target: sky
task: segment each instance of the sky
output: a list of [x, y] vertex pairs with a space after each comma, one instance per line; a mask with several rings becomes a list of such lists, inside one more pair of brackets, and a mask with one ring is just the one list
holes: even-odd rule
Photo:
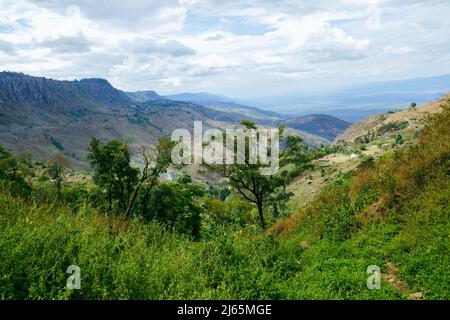
[[235, 98], [248, 99], [289, 94], [305, 94], [330, 91], [353, 84], [431, 76], [450, 73], [450, 0], [304, 0], [300, 1], [286, 0], [221, 1], [217, 0], [92, 0], [0, 0], [0, 70], [14, 71], [57, 79], [105, 78], [117, 88], [128, 91], [155, 90], [161, 94], [184, 92], [206, 92], [219, 93]]

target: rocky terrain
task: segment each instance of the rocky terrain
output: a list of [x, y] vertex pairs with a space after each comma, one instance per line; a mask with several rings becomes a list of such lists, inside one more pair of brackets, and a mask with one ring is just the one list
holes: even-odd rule
[[173, 100], [163, 97], [152, 91], [126, 93], [113, 87], [105, 79], [87, 79], [71, 81], [61, 81], [10, 72], [1, 72], [0, 77], [0, 144], [15, 153], [31, 153], [36, 160], [43, 160], [58, 150], [70, 158], [73, 166], [86, 169], [85, 151], [92, 136], [107, 141], [116, 138], [129, 143], [132, 151], [142, 144], [153, 144], [160, 135], [170, 135], [175, 128], [192, 128], [194, 120], [202, 120], [206, 127], [224, 128], [237, 125], [241, 119], [253, 120], [264, 126], [274, 126], [284, 123], [291, 127], [292, 132], [301, 135], [310, 146], [318, 146], [329, 143], [334, 136], [345, 129], [346, 123], [334, 117], [327, 117], [323, 123], [323, 116], [310, 116], [303, 120], [283, 120], [280, 115], [229, 102], [218, 102], [211, 99], [196, 102]]

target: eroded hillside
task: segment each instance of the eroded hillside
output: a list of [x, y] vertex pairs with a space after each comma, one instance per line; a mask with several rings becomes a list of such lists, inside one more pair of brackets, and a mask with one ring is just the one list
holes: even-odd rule
[[401, 149], [413, 144], [417, 136], [423, 128], [430, 116], [441, 112], [450, 99], [450, 94], [441, 99], [410, 109], [370, 116], [363, 120], [352, 125], [336, 138], [333, 144], [333, 148], [324, 148], [324, 152], [313, 161], [314, 169], [309, 170], [287, 187], [294, 194], [290, 201], [290, 208], [295, 211], [299, 207], [305, 205], [313, 199], [323, 187], [341, 175], [356, 169], [362, 162], [380, 158], [387, 153], [392, 153], [397, 149]]
[[[70, 159], [73, 167], [80, 169], [87, 169], [86, 152], [91, 137], [96, 137], [104, 141], [118, 139], [128, 143], [133, 153], [142, 145], [152, 145], [160, 136], [169, 135], [177, 128], [191, 129], [195, 121], [204, 121], [204, 127], [226, 128], [235, 126], [243, 119], [262, 121], [267, 125], [278, 125], [279, 118], [260, 118], [258, 109], [229, 106], [226, 112], [192, 102], [176, 101], [165, 99], [151, 92], [125, 93], [113, 87], [105, 79], [86, 79], [78, 81], [61, 81], [3, 71], [0, 75], [0, 144], [15, 153], [30, 153], [35, 160], [44, 160], [56, 152], [61, 152]], [[301, 135], [310, 146], [317, 146], [331, 142], [310, 130], [293, 130], [295, 134]]]

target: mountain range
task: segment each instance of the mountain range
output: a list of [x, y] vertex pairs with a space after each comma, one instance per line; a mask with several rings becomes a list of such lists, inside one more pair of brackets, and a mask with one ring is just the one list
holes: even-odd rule
[[153, 91], [139, 91], [137, 92], [127, 92], [127, 95], [135, 101], [142, 102], [156, 100], [163, 100], [163, 99], [175, 101], [181, 101], [199, 104], [209, 108], [223, 112], [241, 113], [245, 114], [253, 119], [257, 119], [264, 122], [288, 118], [288, 116], [254, 107], [252, 107], [237, 103], [234, 99], [221, 95], [213, 94], [205, 92], [193, 93], [188, 92], [162, 96]]
[[372, 114], [380, 114], [389, 111], [408, 108], [413, 101], [419, 104], [428, 102], [432, 100], [440, 98], [450, 90], [450, 75], [439, 75], [441, 76], [425, 77], [392, 81], [384, 81], [347, 86], [327, 92], [305, 94], [291, 94], [279, 96], [258, 98], [242, 102], [258, 105], [261, 108], [295, 116], [305, 115], [316, 112], [319, 109], [324, 113], [331, 115], [350, 122], [356, 122]]
[[98, 78], [68, 81], [61, 81], [11, 72], [0, 72], [0, 144], [16, 153], [29, 152], [38, 160], [43, 160], [58, 150], [71, 158], [73, 167], [87, 168], [86, 151], [91, 137], [96, 137], [104, 141], [116, 138], [128, 142], [133, 152], [142, 144], [153, 144], [160, 135], [170, 135], [175, 128], [191, 129], [195, 120], [203, 121], [205, 127], [223, 128], [237, 125], [241, 119], [255, 120], [259, 125], [270, 126], [286, 124], [293, 132], [302, 136], [309, 145], [316, 146], [327, 144], [348, 127], [349, 123], [328, 115], [313, 115], [297, 118], [286, 117], [276, 113], [238, 104], [227, 98], [206, 94], [186, 94], [162, 97], [154, 91], [126, 92], [116, 89], [106, 80]]

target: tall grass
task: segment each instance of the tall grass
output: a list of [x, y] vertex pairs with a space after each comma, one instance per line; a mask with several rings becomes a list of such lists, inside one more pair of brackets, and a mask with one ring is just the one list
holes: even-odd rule
[[[5, 192], [0, 192], [0, 298], [5, 299], [272, 299], [406, 299], [411, 292], [421, 291], [427, 299], [450, 299], [450, 145], [450, 112], [447, 108], [442, 114], [430, 120], [413, 148], [400, 150], [374, 164], [342, 177], [322, 191], [308, 207], [297, 215], [280, 221], [269, 232], [260, 233], [250, 228], [230, 231], [195, 242], [176, 234], [168, 234], [157, 224], [111, 216], [85, 205], [76, 210], [64, 206], [16, 198]], [[384, 274], [381, 290], [368, 290], [366, 286], [366, 270], [369, 265], [378, 265]], [[74, 264], [81, 268], [81, 290], [66, 290], [67, 267]]]

